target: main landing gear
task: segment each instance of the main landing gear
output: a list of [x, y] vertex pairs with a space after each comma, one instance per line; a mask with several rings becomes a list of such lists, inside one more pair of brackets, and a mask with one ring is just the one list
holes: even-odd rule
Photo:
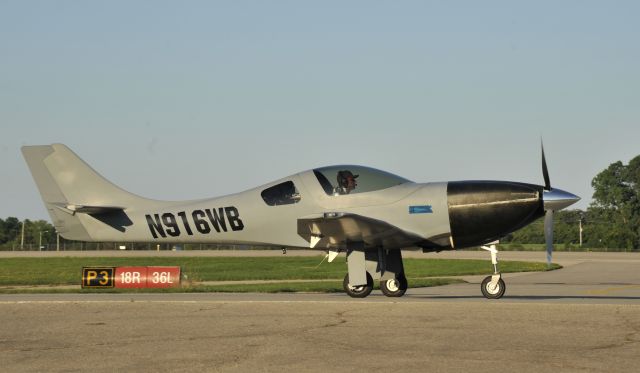
[[373, 289], [374, 281], [369, 273], [366, 274], [366, 283], [362, 285], [349, 285], [349, 274], [347, 273], [344, 278], [343, 283], [343, 288], [348, 295], [354, 298], [365, 298], [370, 294]]
[[401, 272], [400, 276], [393, 279], [385, 280], [380, 281], [380, 288], [383, 294], [389, 297], [400, 297], [404, 295], [408, 287], [408, 283], [405, 275]]
[[488, 276], [482, 281], [481, 286], [481, 290], [483, 295], [488, 299], [497, 299], [501, 298], [504, 294], [506, 290], [506, 286], [497, 267], [497, 255], [498, 251], [496, 248], [495, 244], [488, 246], [482, 246], [481, 248], [490, 252], [493, 266], [494, 266], [494, 273], [492, 276]]
[[347, 261], [349, 270], [343, 281], [343, 288], [348, 295], [355, 298], [363, 298], [369, 295], [373, 289], [375, 279], [380, 282], [380, 288], [383, 294], [389, 297], [400, 297], [404, 295], [408, 287], [408, 283], [404, 271], [401, 254], [401, 250], [389, 250], [379, 249], [375, 251], [364, 251], [358, 247], [352, 248], [347, 249]]
[[[403, 272], [398, 278], [389, 279], [380, 281], [380, 289], [385, 296], [392, 297], [400, 297], [404, 295], [408, 287], [408, 282]], [[348, 295], [354, 298], [363, 298], [369, 295], [373, 289], [374, 283], [372, 276], [367, 272], [367, 284], [354, 286], [349, 284], [349, 274], [346, 274], [343, 281], [343, 288]]]

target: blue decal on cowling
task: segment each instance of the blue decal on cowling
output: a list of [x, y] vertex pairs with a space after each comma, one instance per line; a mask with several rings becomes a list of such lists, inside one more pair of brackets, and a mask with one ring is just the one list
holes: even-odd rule
[[412, 214], [418, 214], [433, 213], [432, 206], [430, 205], [423, 205], [419, 206], [409, 206], [409, 213]]

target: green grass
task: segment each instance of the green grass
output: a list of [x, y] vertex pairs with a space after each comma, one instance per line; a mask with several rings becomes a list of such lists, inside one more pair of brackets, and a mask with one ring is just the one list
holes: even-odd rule
[[[347, 271], [346, 263], [342, 260], [332, 263], [322, 262], [322, 256], [316, 257], [217, 257], [213, 258], [191, 257], [80, 258], [76, 257], [46, 258], [6, 258], [0, 260], [0, 286], [6, 287], [0, 292], [15, 292], [19, 290], [6, 288], [13, 286], [62, 285], [80, 285], [82, 266], [180, 266], [187, 284], [192, 284], [179, 289], [165, 290], [159, 291], [183, 291], [198, 292], [217, 291], [240, 292], [325, 292], [342, 291], [341, 280]], [[442, 277], [466, 275], [492, 274], [493, 268], [489, 260], [408, 259], [404, 259], [405, 270], [411, 286], [437, 286], [439, 281], [454, 281], [450, 279], [423, 279], [427, 277]], [[545, 263], [502, 261], [499, 266], [502, 273], [514, 272], [543, 271], [548, 269]], [[278, 280], [282, 283], [251, 284], [197, 285], [200, 281], [250, 281], [252, 280]], [[39, 292], [73, 291], [73, 289], [59, 289], [45, 287], [20, 289], [20, 291]], [[328, 280], [337, 281], [312, 282], [285, 282], [289, 280]], [[560, 268], [556, 265], [550, 269]], [[141, 290], [125, 290], [128, 292]]]

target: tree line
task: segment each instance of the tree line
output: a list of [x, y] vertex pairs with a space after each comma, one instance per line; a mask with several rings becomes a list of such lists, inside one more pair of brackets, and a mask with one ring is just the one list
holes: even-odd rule
[[[576, 209], [560, 211], [555, 214], [554, 235], [554, 243], [577, 248], [580, 244], [580, 232], [582, 228], [582, 247], [596, 249], [608, 248], [640, 251], [640, 155], [634, 158], [626, 165], [620, 161], [613, 163], [593, 178], [591, 185], [594, 189], [593, 199], [586, 211]], [[45, 220], [32, 221], [28, 219], [21, 221], [13, 216], [0, 220], [0, 248], [9, 249], [26, 246], [31, 249], [44, 245], [60, 244], [65, 246], [73, 242], [58, 238], [54, 227]], [[543, 217], [526, 227], [503, 238], [500, 242], [515, 244], [544, 244]], [[81, 248], [92, 249], [101, 248], [100, 243], [81, 243]], [[151, 249], [151, 243], [130, 245], [129, 247], [144, 249]], [[213, 245], [188, 245], [197, 248], [209, 248]], [[115, 243], [102, 244], [104, 248], [117, 247]], [[76, 250], [78, 243], [73, 243]]]
[[[9, 217], [5, 219], [0, 218], [0, 250], [89, 250], [105, 250], [118, 249], [123, 245], [128, 250], [170, 250], [174, 249], [209, 250], [247, 248], [243, 245], [194, 244], [184, 244], [166, 243], [140, 242], [133, 243], [129, 242], [87, 242], [67, 240], [57, 234], [54, 225], [44, 220], [33, 221], [28, 219], [21, 221], [15, 217]], [[281, 249], [280, 247], [266, 247], [268, 248]]]
[[0, 247], [8, 248], [27, 245], [27, 247], [38, 247], [37, 245], [56, 242], [57, 236], [55, 229], [50, 223], [44, 220], [40, 220], [32, 221], [28, 219], [21, 221], [15, 217], [9, 217], [5, 219], [0, 219]]

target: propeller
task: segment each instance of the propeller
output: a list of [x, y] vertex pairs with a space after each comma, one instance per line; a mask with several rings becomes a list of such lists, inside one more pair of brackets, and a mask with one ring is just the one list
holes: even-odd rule
[[545, 214], [544, 225], [544, 231], [546, 247], [546, 253], [547, 263], [549, 267], [551, 265], [553, 249], [554, 249], [553, 244], [554, 223], [553, 220], [554, 210], [547, 210]]
[[[544, 233], [545, 237], [547, 263], [549, 267], [551, 264], [553, 249], [553, 235], [554, 229], [553, 224], [554, 224], [553, 220], [554, 210], [552, 209], [546, 209], [545, 205]], [[552, 188], [551, 187], [550, 179], [544, 151], [544, 146], [542, 140], [541, 141], [542, 167], [543, 176], [545, 184], [544, 188], [545, 192], [551, 192]], [[543, 194], [543, 200], [544, 198], [544, 192]]]
[[554, 223], [553, 218], [554, 212], [562, 209], [580, 200], [580, 197], [559, 189], [553, 189], [551, 186], [542, 140], [541, 141], [542, 165], [542, 171], [545, 184], [543, 194], [543, 204], [545, 212], [544, 227], [544, 231], [546, 247], [547, 261], [548, 265], [551, 264], [553, 249], [554, 249], [553, 244]]
[[542, 168], [543, 176], [545, 183], [545, 187], [543, 188], [547, 191], [551, 191], [551, 188], [549, 175], [545, 157], [544, 146], [541, 139], [541, 144], [542, 164]]

